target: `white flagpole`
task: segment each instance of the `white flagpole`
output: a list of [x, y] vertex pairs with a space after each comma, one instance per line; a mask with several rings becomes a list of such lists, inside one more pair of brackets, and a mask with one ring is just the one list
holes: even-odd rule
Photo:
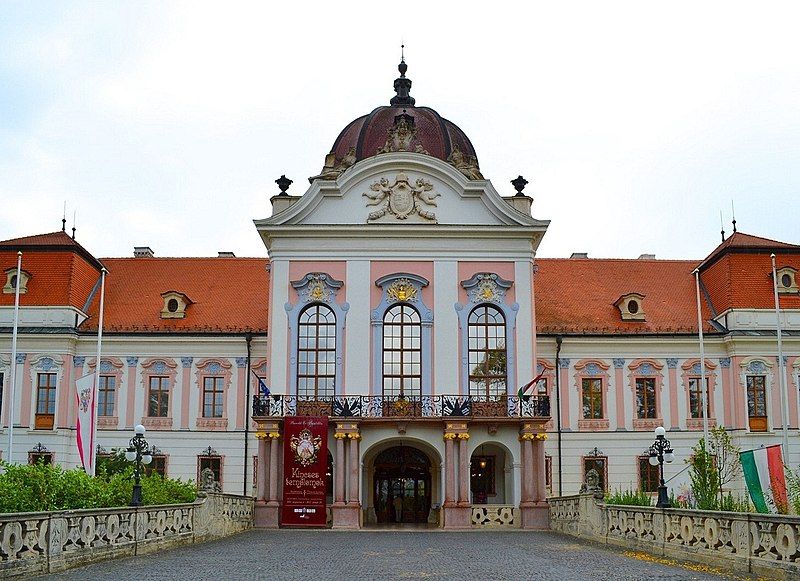
[[705, 375], [705, 363], [704, 350], [703, 327], [700, 292], [699, 269], [694, 270], [696, 282], [696, 296], [699, 340], [700, 350], [700, 376], [702, 399], [702, 405], [704, 442], [705, 444], [704, 449], [707, 449], [709, 442], [708, 402], [708, 398], [707, 385]]
[[97, 444], [96, 440], [98, 419], [97, 418], [97, 410], [98, 404], [97, 400], [98, 394], [101, 363], [101, 349], [103, 328], [104, 306], [104, 296], [105, 278], [107, 270], [102, 267], [101, 274], [101, 288], [99, 308], [98, 330], [95, 372], [92, 399], [92, 410], [91, 414], [92, 420], [92, 443], [90, 453], [91, 462], [90, 463], [91, 468], [89, 473], [90, 477], [95, 475], [96, 461], [96, 448]]
[[11, 395], [9, 403], [9, 432], [8, 455], [8, 462], [13, 464], [13, 439], [16, 383], [16, 365], [18, 328], [19, 318], [19, 302], [21, 278], [21, 268], [22, 252], [18, 251], [18, 258], [16, 275], [15, 294], [14, 315], [12, 337], [12, 347], [10, 365], [10, 377]]
[[779, 297], [777, 287], [776, 264], [776, 256], [773, 252], [771, 255], [774, 297], [775, 304], [777, 337], [778, 357], [778, 370], [780, 378], [780, 390], [782, 414], [783, 436], [783, 453], [785, 461], [788, 461], [788, 398], [786, 382], [786, 377], [783, 360], [781, 322], [780, 318]]

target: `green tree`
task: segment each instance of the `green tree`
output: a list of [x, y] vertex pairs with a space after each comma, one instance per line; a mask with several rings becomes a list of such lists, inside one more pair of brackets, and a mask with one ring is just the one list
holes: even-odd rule
[[724, 503], [723, 487], [738, 478], [742, 473], [739, 455], [742, 449], [734, 444], [729, 432], [723, 426], [717, 426], [710, 431], [709, 438], [709, 452], [714, 456], [714, 464], [716, 468], [719, 491], [718, 493], [720, 505]]
[[702, 437], [696, 446], [692, 447], [692, 453], [686, 462], [690, 464], [690, 475], [692, 491], [696, 504], [696, 508], [703, 510], [714, 510], [719, 506], [717, 496], [720, 490], [719, 475], [713, 456], [706, 447], [705, 441]]

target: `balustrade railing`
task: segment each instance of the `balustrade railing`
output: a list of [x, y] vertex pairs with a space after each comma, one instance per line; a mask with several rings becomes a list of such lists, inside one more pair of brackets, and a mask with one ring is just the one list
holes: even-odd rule
[[450, 417], [481, 418], [550, 418], [550, 398], [545, 395], [521, 396], [480, 396], [458, 395], [406, 396], [368, 396], [364, 395], [342, 396], [324, 396], [314, 397], [287, 395], [255, 395], [252, 404], [253, 417], [314, 416], [324, 416], [342, 418], [427, 418]]

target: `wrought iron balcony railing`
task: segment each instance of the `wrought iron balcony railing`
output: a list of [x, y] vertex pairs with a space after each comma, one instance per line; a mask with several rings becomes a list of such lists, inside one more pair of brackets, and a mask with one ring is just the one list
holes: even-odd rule
[[253, 400], [253, 417], [314, 416], [326, 416], [336, 418], [434, 418], [444, 417], [485, 418], [550, 418], [550, 400], [548, 395], [518, 396], [475, 396], [455, 395], [411, 396], [344, 396], [314, 397], [283, 395], [254, 395]]

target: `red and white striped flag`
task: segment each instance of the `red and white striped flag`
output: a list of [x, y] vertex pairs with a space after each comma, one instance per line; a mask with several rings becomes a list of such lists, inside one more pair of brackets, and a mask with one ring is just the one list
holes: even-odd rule
[[87, 474], [94, 475], [95, 451], [94, 439], [97, 404], [96, 406], [95, 374], [90, 374], [79, 378], [75, 381], [76, 391], [77, 415], [77, 429], [76, 434], [78, 451], [81, 462]]

